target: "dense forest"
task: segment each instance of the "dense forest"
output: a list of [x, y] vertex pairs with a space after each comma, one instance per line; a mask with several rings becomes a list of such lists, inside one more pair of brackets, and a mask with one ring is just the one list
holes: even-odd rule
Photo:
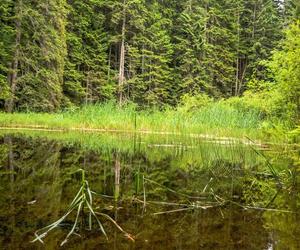
[[[81, 249], [300, 249], [300, 4], [300, 0], [0, 0], [0, 249]], [[34, 244], [43, 243], [43, 247]]]
[[111, 100], [121, 103], [133, 102], [142, 107], [164, 107], [175, 106], [187, 96], [205, 95], [215, 99], [242, 96], [245, 91], [267, 89], [277, 82], [285, 96], [285, 102], [291, 103], [296, 114], [299, 109], [299, 60], [300, 30], [299, 26], [300, 4], [299, 0], [206, 0], [202, 1], [192, 0], [181, 1], [175, 0], [26, 0], [1, 0], [0, 8], [0, 108], [9, 112], [26, 110], [51, 112], [84, 104], [99, 103]]

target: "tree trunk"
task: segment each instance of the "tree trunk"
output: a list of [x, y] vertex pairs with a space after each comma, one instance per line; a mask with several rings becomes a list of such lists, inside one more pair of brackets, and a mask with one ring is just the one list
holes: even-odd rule
[[125, 79], [124, 75], [125, 65], [125, 37], [126, 19], [126, 10], [125, 3], [126, 5], [126, 0], [124, 0], [123, 5], [123, 16], [122, 33], [122, 37], [120, 54], [120, 58], [119, 73], [118, 85], [119, 89], [119, 105], [121, 105], [123, 101], [123, 87]]
[[89, 68], [86, 76], [86, 93], [85, 100], [85, 104], [86, 106], [89, 102], [89, 98], [90, 92], [89, 94], [90, 90], [90, 71]]
[[204, 30], [203, 43], [204, 47], [202, 48], [204, 48], [203, 53], [203, 58], [202, 58], [203, 60], [206, 56], [206, 45], [207, 45], [209, 40], [207, 31], [208, 27], [208, 19], [209, 21], [208, 12], [208, 3], [206, 3], [205, 6], [205, 15]]
[[145, 68], [145, 52], [144, 54], [145, 50], [145, 45], [143, 41], [142, 52], [142, 74], [144, 78]]
[[238, 8], [237, 13], [237, 24], [236, 22], [237, 28], [237, 46], [237, 50], [236, 67], [236, 74], [235, 91], [235, 96], [238, 96], [239, 94], [240, 76], [240, 68], [239, 66], [240, 62], [239, 58], [240, 44], [240, 13]]
[[16, 36], [15, 41], [15, 50], [13, 60], [11, 66], [11, 71], [10, 69], [8, 80], [9, 78], [10, 90], [11, 94], [10, 98], [6, 101], [5, 106], [6, 111], [10, 113], [13, 111], [14, 105], [15, 93], [17, 85], [17, 79], [19, 60], [20, 49], [21, 33], [21, 20], [20, 15], [22, 2], [20, 1], [19, 1], [16, 6], [16, 13], [17, 17], [15, 21]]
[[256, 27], [257, 10], [257, 3], [254, 4], [253, 14], [253, 18], [252, 23], [253, 21], [252, 34], [252, 39], [255, 39]]
[[111, 44], [109, 48], [108, 64], [107, 79], [110, 84], [111, 81], [111, 52], [112, 54], [111, 49]]

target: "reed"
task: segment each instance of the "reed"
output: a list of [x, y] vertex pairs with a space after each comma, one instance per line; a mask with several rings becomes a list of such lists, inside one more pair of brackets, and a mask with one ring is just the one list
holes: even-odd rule
[[75, 129], [92, 129], [115, 130], [131, 132], [138, 131], [189, 134], [193, 133], [204, 134], [211, 134], [217, 136], [228, 136], [243, 137], [246, 135], [252, 138], [262, 138], [264, 135], [261, 129], [263, 121], [257, 111], [241, 111], [221, 102], [216, 102], [193, 112], [184, 112], [179, 109], [168, 109], [163, 111], [155, 110], [151, 110], [137, 111], [134, 105], [129, 105], [120, 107], [110, 102], [105, 104], [88, 105], [76, 109], [63, 111], [58, 113], [13, 113], [15, 114], [0, 113], [0, 126], [5, 127], [24, 127], [54, 129], [70, 130]]
[[64, 240], [59, 244], [62, 246], [67, 243], [70, 237], [74, 234], [78, 235], [76, 232], [79, 223], [79, 219], [80, 215], [86, 214], [85, 210], [87, 210], [88, 216], [88, 226], [89, 230], [92, 230], [93, 224], [93, 218], [97, 223], [97, 225], [104, 236], [108, 239], [107, 233], [106, 232], [101, 221], [100, 220], [97, 215], [99, 215], [103, 217], [111, 222], [115, 225], [117, 229], [124, 233], [127, 238], [133, 241], [134, 240], [132, 236], [126, 232], [118, 225], [116, 221], [106, 214], [94, 211], [93, 204], [93, 194], [97, 194], [91, 190], [85, 176], [85, 171], [82, 169], [80, 169], [75, 172], [80, 172], [82, 176], [81, 181], [81, 186], [75, 197], [62, 217], [57, 220], [51, 224], [45, 227], [40, 229], [35, 232], [35, 239], [32, 240], [32, 242], [38, 241], [44, 244], [43, 239], [53, 230], [59, 227], [67, 217], [71, 215], [76, 210], [76, 217], [73, 225], [71, 229]]

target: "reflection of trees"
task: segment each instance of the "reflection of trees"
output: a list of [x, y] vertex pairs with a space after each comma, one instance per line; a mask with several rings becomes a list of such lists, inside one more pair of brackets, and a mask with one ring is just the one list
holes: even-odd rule
[[[100, 198], [95, 201], [95, 205], [105, 209], [127, 231], [138, 235], [135, 248], [164, 249], [198, 249], [265, 249], [270, 238], [265, 228], [267, 227], [288, 246], [299, 247], [293, 239], [300, 235], [297, 225], [299, 215], [282, 215], [252, 211], [243, 211], [235, 206], [204, 211], [200, 210], [151, 217], [150, 213], [164, 209], [147, 205], [147, 212], [143, 214], [142, 205], [128, 204], [126, 199], [134, 195], [143, 196], [141, 176], [145, 175], [149, 179], [154, 180], [163, 186], [146, 183], [147, 200], [189, 202], [186, 198], [170, 192], [162, 186], [193, 196], [198, 196], [209, 182], [207, 190], [212, 189], [225, 199], [233, 199], [241, 203], [265, 205], [270, 201], [277, 190], [273, 179], [256, 174], [263, 169], [263, 161], [255, 158], [249, 153], [248, 157], [241, 158], [244, 151], [237, 153], [238, 157], [231, 160], [232, 155], [223, 157], [225, 151], [219, 150], [211, 155], [203, 149], [200, 160], [196, 160], [197, 152], [179, 152], [162, 154], [160, 149], [154, 148], [146, 154], [138, 150], [134, 153], [115, 149], [101, 148], [95, 151], [90, 151], [74, 146], [68, 146], [56, 141], [22, 139], [9, 136], [0, 148], [0, 163], [5, 165], [7, 174], [1, 174], [3, 168], [0, 168], [0, 233], [0, 247], [4, 241], [15, 240], [6, 244], [12, 248], [27, 247], [34, 231], [59, 217], [78, 189], [79, 182], [72, 173], [79, 168], [85, 168], [91, 188], [98, 193], [116, 197], [118, 201]], [[114, 228], [106, 225], [107, 233], [113, 236], [107, 244], [97, 231], [86, 235], [87, 241], [74, 238], [70, 243], [70, 247], [77, 249], [98, 247], [110, 249], [128, 249], [129, 244], [120, 233], [115, 234]], [[271, 206], [299, 211], [299, 173], [296, 168], [291, 170], [293, 177], [286, 177], [287, 189], [280, 192]], [[56, 248], [56, 244], [63, 239], [64, 235], [59, 229], [45, 240], [50, 248]], [[114, 206], [123, 207], [114, 211]], [[35, 200], [34, 204], [26, 204]], [[292, 160], [296, 166], [296, 159]], [[68, 223], [62, 227], [69, 227]], [[288, 240], [292, 238], [290, 246]], [[204, 167], [206, 160], [208, 165]], [[252, 163], [249, 159], [254, 159]]]
[[[158, 216], [145, 215], [144, 217], [136, 216], [127, 221], [122, 223], [129, 231], [134, 232], [139, 235], [135, 245], [137, 249], [152, 249], [155, 245], [155, 249], [265, 249], [268, 242], [268, 236], [262, 225], [262, 221], [260, 217], [255, 217], [255, 213], [248, 211], [242, 212], [238, 209], [232, 210], [226, 209], [222, 211], [223, 217], [218, 209], [205, 211], [198, 210], [181, 214], [169, 214]], [[121, 237], [117, 241], [121, 243], [118, 249], [126, 249], [126, 243]], [[119, 216], [124, 218], [124, 214], [128, 213], [128, 211], [120, 211]], [[148, 212], [153, 211], [154, 208], [147, 208], [152, 209]]]
[[[0, 216], [3, 216], [0, 225], [6, 227], [4, 236], [0, 237], [1, 241], [13, 240], [13, 248], [19, 248], [31, 240], [27, 237], [32, 233], [32, 227], [36, 226], [41, 222], [41, 218], [49, 216], [54, 216], [59, 213], [60, 203], [60, 196], [61, 188], [59, 182], [59, 150], [60, 146], [56, 143], [51, 143], [35, 142], [8, 137], [6, 137], [4, 142], [8, 147], [7, 165], [10, 171], [9, 175], [0, 175], [1, 181], [0, 187], [11, 187], [1, 194], [1, 207]], [[6, 219], [11, 217], [11, 221]], [[11, 246], [8, 243], [7, 247]]]
[[273, 232], [270, 236], [270, 240], [276, 249], [300, 249], [300, 243], [299, 239], [300, 233], [299, 223], [300, 219], [300, 194], [299, 196], [300, 188], [300, 151], [293, 154], [289, 153], [289, 158], [291, 162], [287, 175], [284, 176], [285, 180], [285, 186], [286, 190], [278, 195], [274, 201], [276, 207], [288, 209], [294, 213], [289, 214], [283, 213], [264, 213], [265, 227], [269, 230]]

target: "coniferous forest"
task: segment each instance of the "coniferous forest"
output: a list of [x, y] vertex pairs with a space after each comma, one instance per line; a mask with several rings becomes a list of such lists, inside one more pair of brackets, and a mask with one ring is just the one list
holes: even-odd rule
[[296, 0], [188, 0], [184, 1], [172, 0], [31, 0], [1, 0], [0, 8], [0, 109], [7, 112], [55, 112], [85, 105], [104, 103], [112, 100], [119, 104], [133, 104], [142, 109], [156, 108], [160, 110], [186, 105], [193, 107], [212, 100], [229, 100], [227, 105], [235, 105], [247, 109], [258, 109], [263, 116], [273, 116], [297, 124], [299, 119], [300, 79], [299, 59], [300, 55], [300, 2]]
[[190, 249], [300, 249], [300, 0], [0, 0], [0, 249], [103, 249], [153, 249], [157, 250]]

